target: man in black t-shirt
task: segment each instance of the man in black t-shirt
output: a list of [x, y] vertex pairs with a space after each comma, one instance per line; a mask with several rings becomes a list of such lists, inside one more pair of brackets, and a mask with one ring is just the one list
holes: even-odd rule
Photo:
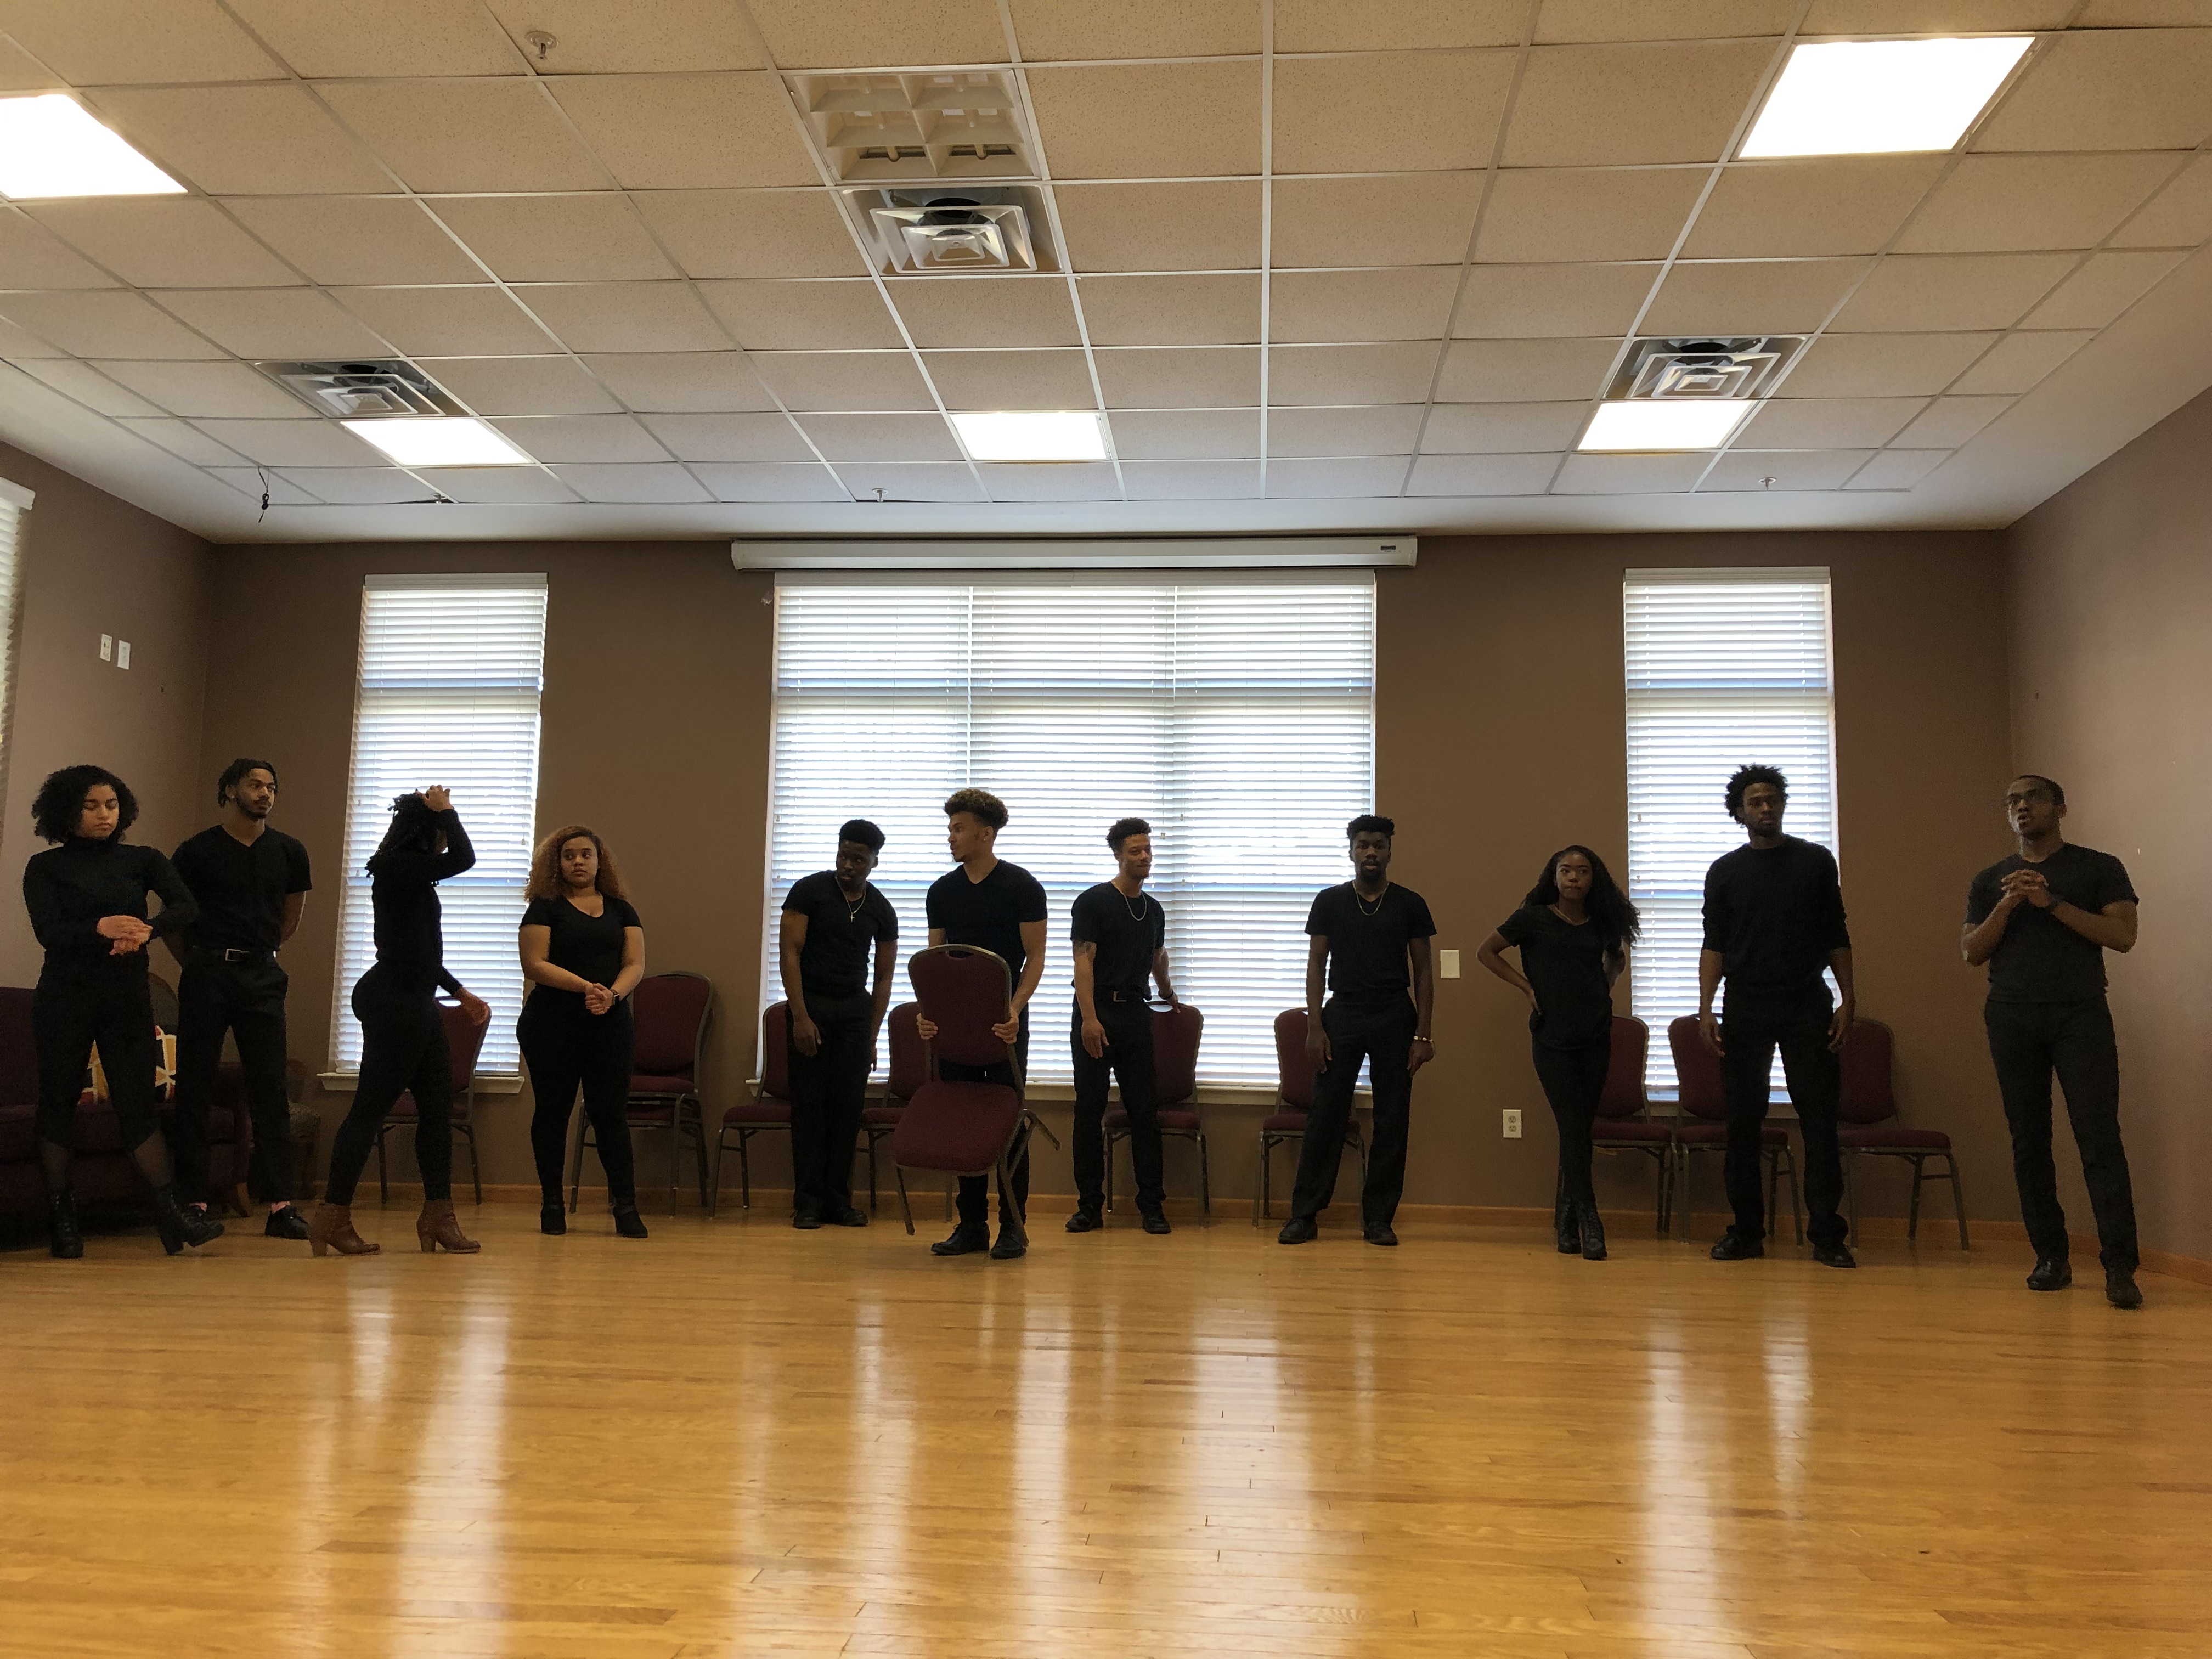
[[[1771, 766], [1740, 767], [1726, 786], [1726, 809], [1747, 832], [1747, 844], [1714, 861], [1705, 881], [1703, 947], [1698, 960], [1701, 1040], [1722, 1060], [1727, 1127], [1723, 1173], [1734, 1221], [1710, 1254], [1717, 1261], [1738, 1261], [1763, 1256], [1765, 1226], [1762, 1145], [1774, 1053], [1778, 1045], [1804, 1146], [1807, 1232], [1816, 1261], [1834, 1268], [1856, 1268], [1840, 1206], [1843, 1187], [1838, 1123], [1841, 1090], [1840, 1052], [1856, 1009], [1853, 963], [1836, 861], [1827, 848], [1782, 833], [1787, 780]], [[1723, 1018], [1716, 1020], [1712, 1006], [1723, 980], [1728, 987]], [[1823, 972], [1833, 972], [1842, 1000], [1832, 1006]]]
[[840, 827], [836, 866], [795, 882], [782, 906], [779, 961], [786, 999], [793, 1112], [793, 1227], [866, 1225], [867, 1217], [851, 1203], [851, 1168], [880, 1030], [887, 1011], [896, 970], [896, 913], [869, 880], [885, 837], [874, 823], [855, 818]]
[[1363, 1058], [1369, 1068], [1373, 1135], [1362, 1200], [1363, 1234], [1370, 1243], [1395, 1247], [1394, 1218], [1402, 1193], [1408, 1142], [1413, 1075], [1433, 1056], [1431, 941], [1437, 928], [1421, 896], [1388, 880], [1395, 825], [1387, 817], [1363, 814], [1346, 825], [1355, 880], [1325, 890], [1315, 898], [1308, 920], [1307, 1050], [1316, 1073], [1312, 1106], [1304, 1136], [1290, 1218], [1279, 1234], [1279, 1243], [1296, 1245], [1316, 1237], [1318, 1215], [1332, 1200]]
[[266, 823], [278, 793], [276, 769], [265, 761], [241, 757], [224, 770], [216, 789], [224, 820], [180, 843], [172, 862], [199, 903], [198, 917], [181, 940], [173, 934], [165, 940], [179, 962], [174, 1128], [179, 1189], [185, 1199], [204, 1210], [210, 1199], [209, 1118], [218, 1086], [225, 1033], [235, 1036], [252, 1126], [250, 1188], [270, 1205], [266, 1236], [295, 1240], [307, 1238], [305, 1219], [295, 1206], [289, 1092], [285, 1000], [289, 981], [276, 953], [298, 927], [311, 884], [308, 854], [301, 842]]
[[[992, 951], [1005, 959], [1014, 980], [1009, 1018], [994, 1030], [1016, 1050], [1013, 1063], [976, 1067], [940, 1063], [939, 1074], [945, 1079], [1015, 1084], [1017, 1071], [1025, 1075], [1029, 1031], [1028, 1007], [1043, 973], [1048, 903], [1043, 887], [1025, 870], [995, 857], [995, 837], [1009, 818], [1004, 802], [984, 790], [965, 787], [947, 799], [948, 846], [957, 866], [931, 886], [926, 899], [929, 945], [964, 944]], [[1018, 1218], [1000, 1194], [1000, 1232], [995, 1245], [988, 1238], [988, 1177], [961, 1176], [958, 1185], [958, 1224], [951, 1236], [930, 1246], [933, 1254], [948, 1257], [988, 1249], [994, 1259], [1008, 1260], [1026, 1254], [1025, 1237]], [[1025, 1212], [1030, 1178], [1026, 1126], [1018, 1133], [1010, 1158], [1016, 1207]], [[934, 1025], [924, 1019], [918, 1026], [925, 1041], [934, 1037]]]
[[1075, 900], [1070, 915], [1076, 1001], [1073, 1042], [1075, 1093], [1073, 1154], [1079, 1206], [1065, 1224], [1068, 1232], [1086, 1232], [1103, 1225], [1104, 1127], [1109, 1072], [1119, 1080], [1122, 1106], [1127, 1115], [1139, 1213], [1147, 1233], [1164, 1234], [1171, 1231], [1164, 1210], [1163, 1156], [1156, 1111], [1157, 1097], [1148, 984], [1155, 981], [1164, 1000], [1176, 1001], [1169, 975], [1164, 910], [1143, 889], [1152, 863], [1149, 823], [1132, 817], [1115, 823], [1106, 837], [1118, 864], [1116, 878], [1088, 889]]
[[2064, 790], [2047, 777], [2026, 774], [2009, 783], [2004, 804], [2019, 851], [1976, 875], [1970, 890], [1961, 951], [1969, 964], [1990, 966], [1985, 1024], [2012, 1140], [2014, 1164], [2025, 1224], [2038, 1260], [2027, 1282], [2035, 1291], [2057, 1291], [2070, 1283], [2069, 1241], [2053, 1163], [2051, 1080], [2055, 1071], [2064, 1095], [2099, 1233], [2108, 1300], [2121, 1308], [2140, 1307], [2137, 1239], [2130, 1175], [2118, 1123], [2118, 1077], [2116, 1041], [2106, 996], [2104, 951], [2130, 951], [2137, 937], [2137, 897], [2120, 860], [2063, 841]]

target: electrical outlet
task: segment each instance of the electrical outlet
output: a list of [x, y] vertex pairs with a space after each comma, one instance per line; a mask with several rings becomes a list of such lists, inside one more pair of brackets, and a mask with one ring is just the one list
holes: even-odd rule
[[1439, 969], [1439, 976], [1444, 979], [1458, 979], [1461, 975], [1461, 950], [1455, 948], [1441, 949], [1438, 953]]
[[131, 646], [128, 641], [118, 641], [116, 649], [116, 665], [122, 670], [127, 670], [131, 668]]
[[112, 635], [102, 634], [100, 637], [99, 652], [100, 659], [104, 662], [112, 661], [114, 643]]
[[1502, 1112], [1504, 1139], [1522, 1139], [1522, 1114], [1519, 1109], [1504, 1109]]

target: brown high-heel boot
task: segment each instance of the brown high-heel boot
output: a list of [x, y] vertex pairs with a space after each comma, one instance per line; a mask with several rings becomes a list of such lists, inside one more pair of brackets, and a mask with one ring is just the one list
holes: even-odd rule
[[416, 1233], [423, 1253], [433, 1253], [440, 1247], [450, 1253], [475, 1253], [482, 1249], [480, 1242], [467, 1238], [459, 1229], [451, 1198], [426, 1200], [416, 1221]]
[[313, 1256], [321, 1257], [333, 1247], [342, 1255], [358, 1255], [379, 1253], [380, 1244], [362, 1239], [353, 1227], [349, 1206], [337, 1206], [325, 1201], [319, 1203], [307, 1220], [307, 1237]]

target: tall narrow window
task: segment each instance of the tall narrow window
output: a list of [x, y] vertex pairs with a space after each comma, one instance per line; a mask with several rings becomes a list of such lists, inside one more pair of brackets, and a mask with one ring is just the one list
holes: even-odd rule
[[1206, 1014], [1200, 1073], [1208, 1083], [1273, 1083], [1273, 1016], [1302, 1002], [1306, 908], [1318, 888], [1349, 878], [1342, 826], [1372, 804], [1375, 590], [1369, 573], [1161, 577], [1094, 573], [964, 580], [786, 576], [778, 585], [773, 793], [763, 1002], [781, 996], [775, 961], [776, 908], [791, 882], [831, 862], [838, 824], [853, 816], [874, 819], [889, 837], [875, 880], [899, 910], [902, 958], [926, 942], [925, 890], [948, 866], [942, 800], [957, 787], [975, 786], [1001, 795], [1012, 814], [997, 850], [1040, 878], [1052, 899], [1047, 969], [1032, 1007], [1031, 1076], [1064, 1081], [1071, 1073], [1066, 1025], [1073, 997], [1066, 914], [1076, 894], [1115, 872], [1104, 832], [1116, 818], [1139, 815], [1154, 826], [1154, 891], [1166, 908], [1177, 992]]
[[479, 1063], [485, 1072], [514, 1072], [519, 1063], [514, 1027], [523, 990], [515, 941], [533, 838], [547, 592], [542, 574], [368, 577], [363, 588], [358, 689], [349, 790], [331, 1050], [338, 1070], [359, 1066], [362, 1031], [349, 1006], [351, 987], [374, 959], [369, 879], [363, 868], [388, 827], [390, 802], [404, 793], [441, 783], [449, 788], [477, 857], [472, 871], [440, 884], [447, 968], [493, 1008]]
[[1723, 804], [1727, 778], [1741, 763], [1776, 765], [1790, 782], [1785, 832], [1838, 851], [1829, 578], [1826, 568], [1631, 570], [1625, 586], [1630, 890], [1643, 915], [1644, 939], [1632, 961], [1632, 1007], [1654, 1030], [1647, 1080], [1656, 1091], [1672, 1091], [1676, 1080], [1664, 1032], [1668, 1020], [1697, 1011], [1703, 882], [1709, 864], [1744, 840]]
[[4, 796], [12, 748], [12, 696], [16, 644], [19, 557], [22, 522], [32, 500], [31, 492], [0, 478], [0, 796]]

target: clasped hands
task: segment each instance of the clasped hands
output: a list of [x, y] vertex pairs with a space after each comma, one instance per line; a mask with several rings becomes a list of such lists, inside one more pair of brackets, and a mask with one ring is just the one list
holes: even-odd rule
[[126, 915], [113, 915], [101, 918], [96, 925], [99, 934], [111, 940], [110, 955], [121, 956], [134, 953], [147, 945], [154, 936], [150, 925], [142, 919]]
[[2000, 884], [2002, 896], [2017, 903], [2024, 902], [2039, 908], [2048, 909], [2059, 901], [2051, 891], [2047, 879], [2042, 872], [2034, 869], [2022, 868], [2010, 872], [2003, 878]]

